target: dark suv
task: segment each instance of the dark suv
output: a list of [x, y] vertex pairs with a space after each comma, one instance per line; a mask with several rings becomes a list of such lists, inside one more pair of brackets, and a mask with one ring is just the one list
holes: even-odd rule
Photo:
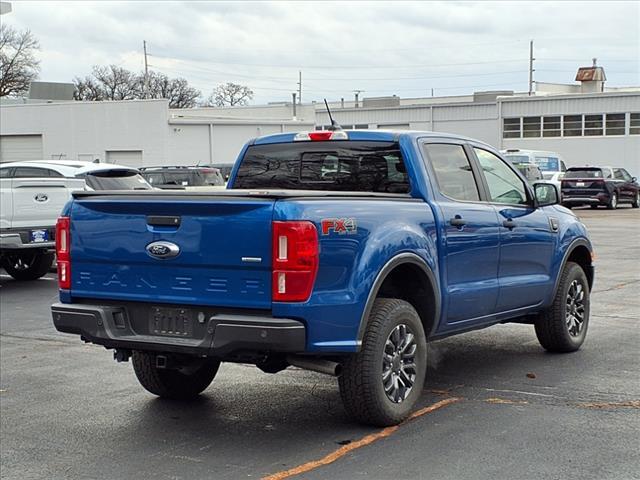
[[572, 167], [567, 170], [561, 182], [562, 204], [569, 209], [574, 206], [589, 205], [593, 208], [600, 206], [606, 206], [610, 209], [615, 209], [621, 203], [630, 203], [634, 209], [640, 207], [640, 186], [637, 181], [636, 177], [632, 177], [624, 168], [602, 167]]
[[145, 167], [139, 169], [144, 178], [153, 186], [162, 189], [192, 189], [218, 187], [224, 187], [225, 183], [219, 169], [211, 167], [175, 166], [159, 166], [157, 167]]

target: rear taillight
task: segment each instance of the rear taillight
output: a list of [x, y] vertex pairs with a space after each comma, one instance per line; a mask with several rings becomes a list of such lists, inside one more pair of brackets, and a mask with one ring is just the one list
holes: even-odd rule
[[57, 266], [59, 289], [71, 289], [71, 273], [70, 250], [70, 217], [59, 217], [56, 226], [56, 250]]
[[272, 285], [272, 300], [278, 302], [305, 302], [311, 294], [317, 273], [318, 265], [319, 249], [317, 229], [313, 223], [306, 221], [277, 221], [272, 224], [273, 228], [272, 257], [273, 272]]

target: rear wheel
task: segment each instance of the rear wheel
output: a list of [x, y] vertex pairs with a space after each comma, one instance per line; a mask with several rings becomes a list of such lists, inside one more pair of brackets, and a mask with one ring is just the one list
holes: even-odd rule
[[345, 408], [350, 415], [360, 422], [377, 426], [395, 425], [406, 419], [421, 394], [426, 374], [426, 338], [420, 318], [412, 305], [404, 300], [381, 298], [376, 300], [370, 315], [360, 351], [343, 363], [343, 372], [339, 379], [340, 392]]
[[610, 197], [609, 203], [607, 204], [607, 208], [610, 209], [616, 209], [618, 204], [618, 197], [617, 192], [613, 192]]
[[639, 208], [640, 206], [640, 192], [639, 190], [636, 194], [634, 199], [632, 203], [632, 208]]
[[25, 253], [9, 254], [2, 259], [1, 265], [11, 277], [17, 280], [34, 280], [40, 278], [49, 272], [55, 256], [54, 253], [46, 252], [29, 252]]
[[173, 368], [157, 368], [156, 353], [138, 351], [134, 351], [132, 355], [132, 361], [135, 373], [141, 385], [148, 391], [160, 397], [184, 400], [194, 398], [207, 388], [213, 380], [219, 368], [220, 361], [213, 359], [201, 359], [197, 358]]
[[547, 351], [564, 353], [579, 350], [585, 339], [589, 322], [590, 306], [590, 295], [587, 277], [581, 266], [573, 262], [568, 262], [564, 267], [553, 304], [548, 310], [539, 316], [535, 323], [535, 332], [540, 343]]

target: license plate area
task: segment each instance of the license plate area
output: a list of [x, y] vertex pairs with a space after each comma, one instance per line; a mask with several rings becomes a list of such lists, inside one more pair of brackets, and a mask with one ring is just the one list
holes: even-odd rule
[[49, 241], [49, 234], [48, 230], [44, 229], [40, 229], [36, 230], [30, 230], [29, 233], [29, 242], [32, 243], [43, 243]]
[[182, 308], [174, 308], [153, 306], [149, 315], [149, 330], [150, 334], [154, 335], [172, 337], [189, 338], [193, 338], [193, 313], [190, 309]]

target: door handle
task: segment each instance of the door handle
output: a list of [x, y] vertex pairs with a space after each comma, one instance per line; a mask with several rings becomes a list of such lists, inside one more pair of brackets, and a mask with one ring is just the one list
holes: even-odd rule
[[508, 229], [511, 230], [517, 226], [517, 225], [512, 219], [508, 219], [504, 221], [503, 222], [503, 226]]
[[450, 219], [450, 223], [451, 225], [456, 227], [461, 228], [466, 225], [467, 222], [459, 215], [454, 216], [456, 217]]

